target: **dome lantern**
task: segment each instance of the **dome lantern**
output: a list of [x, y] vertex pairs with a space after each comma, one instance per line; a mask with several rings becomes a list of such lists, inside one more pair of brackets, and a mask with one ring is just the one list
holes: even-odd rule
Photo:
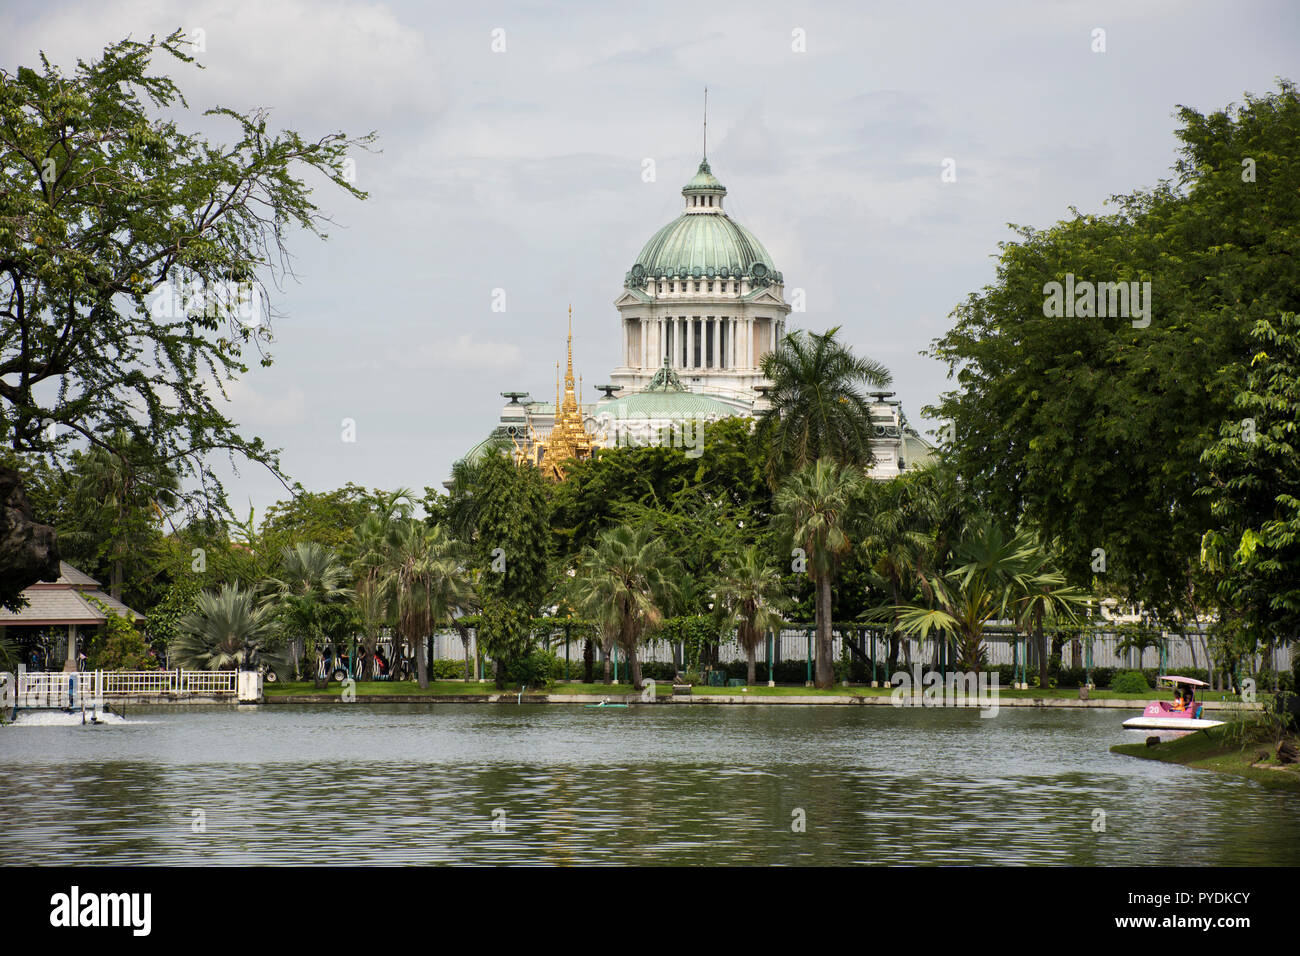
[[709, 213], [720, 214], [723, 210], [723, 199], [728, 191], [712, 173], [708, 161], [703, 159], [695, 176], [683, 187], [682, 192], [686, 205], [685, 211], [689, 214]]

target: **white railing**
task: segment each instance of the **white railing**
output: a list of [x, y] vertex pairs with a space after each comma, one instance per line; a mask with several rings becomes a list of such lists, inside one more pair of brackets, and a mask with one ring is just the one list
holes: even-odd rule
[[149, 697], [226, 696], [235, 697], [237, 688], [237, 673], [233, 671], [189, 671], [177, 669], [170, 671], [33, 672], [21, 670], [17, 676], [17, 707], [60, 707], [79, 706], [81, 700], [96, 698]]

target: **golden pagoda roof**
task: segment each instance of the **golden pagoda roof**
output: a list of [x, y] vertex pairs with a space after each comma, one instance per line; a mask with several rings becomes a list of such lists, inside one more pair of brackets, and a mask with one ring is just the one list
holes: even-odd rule
[[548, 436], [542, 443], [542, 452], [539, 464], [547, 478], [560, 482], [565, 476], [563, 465], [570, 459], [584, 460], [590, 457], [593, 449], [593, 441], [585, 430], [573, 373], [572, 348], [572, 309], [570, 305], [567, 350], [567, 366], [564, 382], [563, 399], [558, 395], [558, 380], [556, 410], [554, 424]]

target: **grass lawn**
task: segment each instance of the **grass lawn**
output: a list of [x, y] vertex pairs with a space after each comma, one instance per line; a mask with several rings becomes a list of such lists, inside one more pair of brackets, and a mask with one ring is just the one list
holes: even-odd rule
[[[1276, 760], [1277, 740], [1272, 736], [1250, 740], [1245, 743], [1229, 737], [1226, 726], [1196, 732], [1180, 738], [1149, 747], [1142, 743], [1116, 745], [1110, 749], [1114, 753], [1247, 777], [1265, 786], [1300, 791], [1300, 763], [1284, 765]], [[1259, 755], [1266, 752], [1265, 760], [1258, 760]], [[1292, 744], [1296, 743], [1296, 738], [1291, 736]]]
[[[493, 682], [433, 681], [424, 691], [414, 682], [360, 681], [355, 684], [357, 696], [378, 697], [399, 695], [476, 696], [519, 693], [518, 685], [498, 691]], [[733, 696], [888, 696], [892, 691], [887, 687], [873, 688], [864, 685], [836, 686], [824, 690], [798, 685], [779, 685], [771, 688], [761, 682], [746, 690], [742, 687], [710, 687], [697, 684], [691, 688], [694, 696], [716, 695]], [[624, 681], [616, 685], [557, 681], [548, 688], [527, 688], [526, 694], [589, 695], [620, 697], [634, 693], [631, 683]], [[278, 682], [264, 685], [267, 697], [299, 696], [341, 696], [342, 684], [332, 681], [326, 690], [316, 690], [312, 682]], [[1073, 700], [1079, 696], [1076, 688], [1060, 688], [1015, 690], [999, 687], [999, 696], [1007, 698], [1043, 698]], [[1165, 690], [1151, 690], [1143, 693], [1125, 694], [1095, 688], [1090, 693], [1090, 699], [1115, 699], [1141, 701], [1156, 699], [1172, 700], [1172, 692]], [[1199, 694], [1199, 699], [1212, 701], [1238, 698], [1224, 692]], [[671, 682], [655, 681], [656, 696], [672, 696]]]

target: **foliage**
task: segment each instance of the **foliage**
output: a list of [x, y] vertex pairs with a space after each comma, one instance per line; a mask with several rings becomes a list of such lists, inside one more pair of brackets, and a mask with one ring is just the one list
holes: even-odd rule
[[[368, 143], [335, 133], [310, 141], [291, 131], [270, 133], [264, 110], [246, 115], [220, 107], [205, 114], [233, 123], [235, 140], [225, 145], [182, 131], [173, 116], [186, 102], [172, 79], [148, 72], [155, 53], [189, 63], [181, 30], [164, 39], [122, 40], [66, 76], [42, 56], [40, 66], [0, 74], [0, 348], [0, 444], [64, 461], [78, 441], [123, 459], [127, 466], [169, 471], [196, 484], [177, 493], [193, 510], [210, 513], [221, 504], [224, 491], [205, 458], [220, 451], [278, 468], [275, 454], [258, 439], [243, 438], [213, 399], [246, 370], [244, 349], [253, 349], [269, 365], [270, 320], [248, 322], [233, 290], [264, 314], [262, 276], [275, 276], [287, 258], [286, 235], [295, 228], [319, 235], [323, 221], [299, 172], [311, 170], [361, 199], [342, 168], [349, 148]], [[129, 452], [109, 441], [120, 432], [127, 434]], [[189, 300], [174, 310], [174, 291], [185, 290]]]
[[90, 641], [87, 650], [88, 667], [92, 669], [115, 670], [148, 670], [159, 669], [158, 659], [150, 653], [151, 647], [129, 618], [109, 611], [103, 625]]
[[531, 689], [544, 688], [551, 684], [556, 677], [563, 674], [563, 661], [554, 654], [536, 648], [527, 653], [516, 657], [508, 664], [506, 674], [508, 683], [512, 686], [517, 685], [527, 687]]
[[[1242, 412], [1235, 403], [1256, 349], [1249, 340], [1252, 327], [1292, 309], [1300, 294], [1300, 193], [1300, 99], [1285, 81], [1277, 92], [1207, 116], [1182, 107], [1177, 182], [1116, 198], [1117, 211], [1105, 216], [1079, 214], [1048, 229], [1017, 228], [1018, 240], [1002, 245], [996, 282], [957, 307], [953, 329], [932, 344], [931, 354], [946, 362], [958, 386], [926, 413], [953, 421], [954, 438], [948, 453], [987, 512], [1025, 519], [1049, 540], [1064, 542], [1063, 570], [1071, 584], [1089, 586], [1099, 549], [1105, 552], [1105, 579], [1163, 619], [1198, 604], [1197, 568], [1202, 535], [1215, 526], [1208, 499], [1195, 493], [1211, 480], [1203, 454]], [[1044, 314], [1048, 282], [1066, 283], [1067, 274], [1082, 282], [1151, 282], [1148, 314], [1057, 317]], [[1258, 167], [1256, 177], [1245, 175], [1245, 158]]]
[[231, 585], [223, 585], [219, 591], [203, 591], [196, 598], [196, 609], [181, 619], [178, 635], [170, 647], [170, 662], [176, 666], [188, 669], [223, 670], [253, 666], [260, 662], [279, 670], [285, 669], [286, 661], [268, 650], [273, 627], [271, 608], [258, 603], [252, 593]]
[[751, 545], [727, 559], [716, 579], [714, 587], [717, 601], [716, 614], [724, 630], [734, 630], [738, 642], [747, 655], [747, 683], [755, 682], [755, 654], [769, 630], [779, 630], [785, 622], [778, 609], [784, 599], [781, 575], [765, 561], [757, 546]]
[[572, 604], [583, 614], [599, 621], [604, 635], [626, 654], [633, 685], [640, 690], [642, 677], [637, 647], [646, 637], [657, 632], [664, 622], [664, 609], [672, 600], [672, 558], [650, 528], [634, 529], [626, 525], [618, 525], [601, 533], [595, 544], [584, 550], [571, 589]]
[[840, 559], [853, 547], [848, 532], [848, 514], [865, 478], [860, 468], [854, 465], [842, 466], [827, 458], [821, 458], [792, 473], [776, 492], [777, 524], [786, 540], [793, 542], [804, 552], [800, 560], [806, 561], [807, 572], [816, 587], [817, 669], [816, 685], [820, 688], [830, 687], [834, 679], [831, 655], [831, 587]]
[[436, 628], [448, 626], [457, 614], [474, 605], [478, 598], [463, 567], [463, 547], [438, 526], [430, 527], [419, 521], [410, 519], [394, 524], [384, 575], [379, 582], [395, 620], [397, 633], [415, 649], [417, 679], [422, 689], [428, 685], [426, 639]]
[[1110, 689], [1119, 693], [1144, 693], [1152, 688], [1142, 671], [1138, 670], [1117, 671], [1110, 679]]
[[890, 384], [891, 376], [886, 368], [870, 359], [857, 357], [837, 339], [839, 326], [819, 334], [800, 330], [787, 334], [772, 351], [762, 357], [761, 373], [773, 383], [768, 395], [769, 409], [761, 416], [759, 429], [771, 443], [766, 472], [769, 483], [775, 488], [784, 476], [825, 457], [846, 464], [866, 466], [872, 462], [870, 408], [864, 389], [879, 389]]
[[1288, 311], [1275, 318], [1258, 320], [1252, 331], [1253, 357], [1233, 406], [1242, 420], [1223, 423], [1218, 440], [1204, 452], [1203, 459], [1211, 468], [1211, 487], [1205, 489], [1220, 527], [1207, 533], [1202, 542], [1202, 561], [1220, 574], [1218, 589], [1224, 605], [1238, 612], [1251, 637], [1270, 643], [1290, 643], [1300, 628], [1300, 315]]

